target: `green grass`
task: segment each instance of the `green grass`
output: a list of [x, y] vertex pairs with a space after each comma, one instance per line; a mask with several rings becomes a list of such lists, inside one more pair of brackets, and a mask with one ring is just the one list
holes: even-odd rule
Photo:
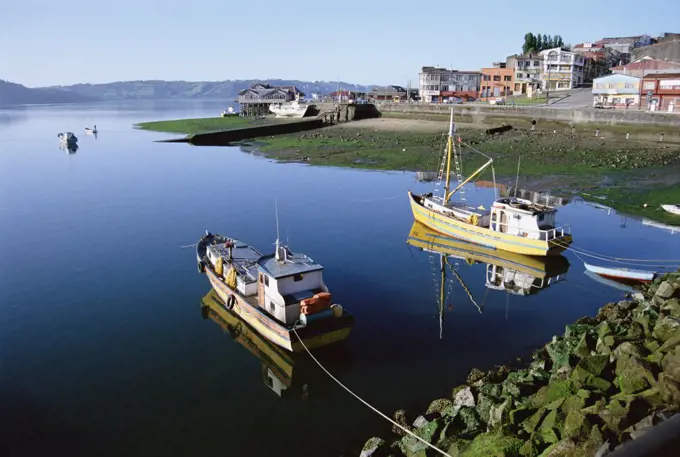
[[230, 116], [228, 117], [204, 118], [186, 119], [146, 122], [137, 124], [136, 127], [140, 129], [161, 132], [188, 134], [206, 133], [207, 132], [233, 129], [257, 125], [251, 118], [236, 116]]
[[[662, 204], [677, 204], [680, 200], [680, 185], [675, 185], [656, 188], [640, 188], [633, 186], [620, 186], [596, 190], [594, 193], [580, 193], [584, 198], [610, 206], [619, 211], [629, 214], [644, 217], [672, 225], [676, 225], [680, 226], [680, 216], [671, 214], [663, 210], [660, 206]], [[604, 199], [596, 197], [605, 197]], [[647, 203], [647, 207], [643, 206]]]

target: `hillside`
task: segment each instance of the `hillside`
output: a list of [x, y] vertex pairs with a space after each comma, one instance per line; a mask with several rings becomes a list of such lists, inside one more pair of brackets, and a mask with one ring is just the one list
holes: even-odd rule
[[[303, 92], [317, 92], [325, 94], [335, 91], [338, 86], [338, 82], [287, 80], [272, 79], [268, 80], [230, 80], [211, 82], [165, 81], [157, 80], [116, 82], [101, 84], [79, 84], [67, 86], [57, 86], [49, 89], [73, 92], [86, 97], [93, 97], [103, 100], [138, 99], [212, 99], [233, 100], [237, 97], [239, 92], [256, 83], [260, 82], [275, 85], [294, 85]], [[340, 88], [347, 90], [363, 90], [364, 86], [340, 82]]]
[[84, 102], [89, 101], [96, 100], [96, 97], [85, 96], [81, 94], [58, 88], [28, 88], [23, 85], [0, 80], [0, 105], [31, 104], [70, 103]]

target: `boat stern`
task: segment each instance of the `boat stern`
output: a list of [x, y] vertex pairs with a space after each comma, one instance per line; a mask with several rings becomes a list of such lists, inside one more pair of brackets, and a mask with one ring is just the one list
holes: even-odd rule
[[[341, 315], [315, 321], [311, 324], [296, 328], [295, 332], [291, 331], [291, 341], [292, 351], [296, 353], [305, 351], [304, 347], [311, 350], [341, 342], [349, 336], [352, 330], [354, 322], [354, 316], [347, 311], [343, 310]], [[300, 341], [301, 339], [304, 346]]]
[[552, 239], [548, 241], [548, 255], [558, 255], [568, 249], [572, 243], [573, 239], [571, 234], [565, 234], [563, 235]]

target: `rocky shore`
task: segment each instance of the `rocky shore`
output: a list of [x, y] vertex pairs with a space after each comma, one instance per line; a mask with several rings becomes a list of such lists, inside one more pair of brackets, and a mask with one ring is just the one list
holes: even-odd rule
[[[631, 440], [637, 439], [680, 409], [680, 271], [659, 278], [629, 299], [603, 306], [595, 318], [585, 317], [566, 327], [565, 332], [535, 352], [530, 359], [484, 372], [473, 367], [467, 379], [467, 383], [454, 388], [450, 397], [434, 400], [424, 413], [416, 417], [401, 409], [394, 414], [395, 421], [425, 440], [452, 456], [516, 456], [531, 457], [602, 456]], [[415, 438], [394, 427], [394, 437], [386, 438], [374, 437], [365, 442], [361, 457], [440, 455]]]

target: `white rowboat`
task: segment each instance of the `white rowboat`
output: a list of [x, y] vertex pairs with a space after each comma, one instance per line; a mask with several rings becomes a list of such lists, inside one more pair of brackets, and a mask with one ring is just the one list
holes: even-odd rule
[[676, 215], [680, 215], [680, 205], [676, 204], [664, 204], [660, 206], [667, 212]]
[[652, 271], [640, 270], [615, 267], [603, 267], [589, 264], [584, 262], [584, 265], [587, 270], [599, 275], [612, 278], [623, 279], [646, 282], [651, 281], [657, 276], [657, 273]]

